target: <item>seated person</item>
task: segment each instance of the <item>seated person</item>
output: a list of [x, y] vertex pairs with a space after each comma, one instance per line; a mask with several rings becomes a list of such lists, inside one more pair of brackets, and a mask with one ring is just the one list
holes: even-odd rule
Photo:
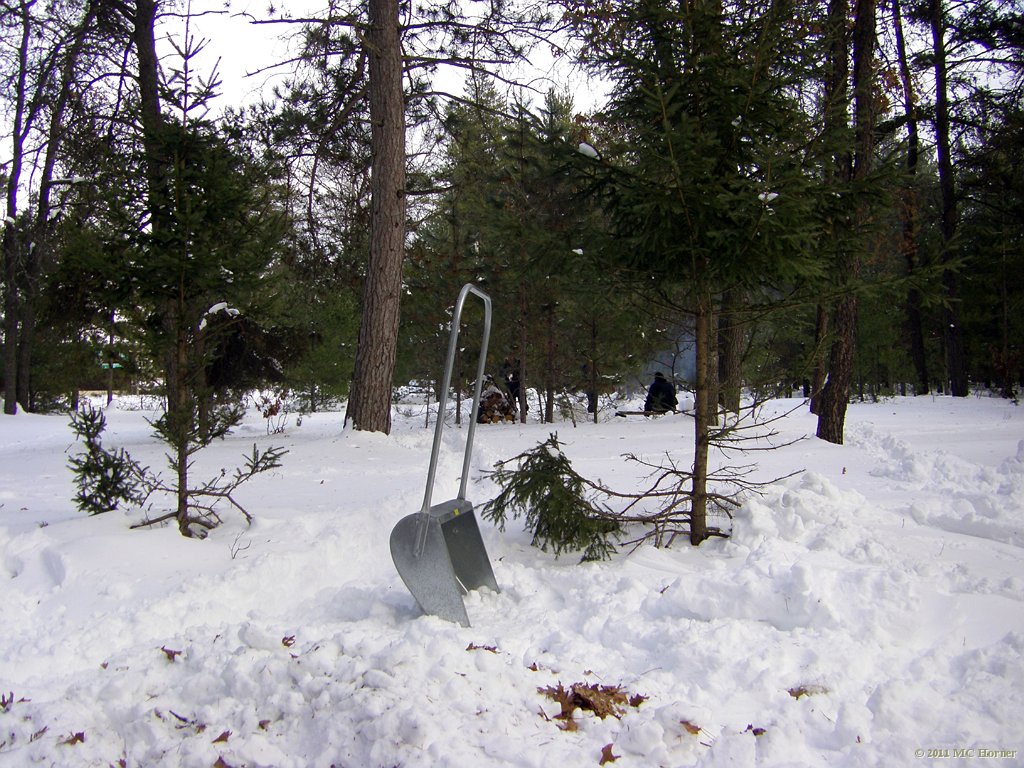
[[678, 404], [675, 388], [660, 371], [655, 373], [654, 379], [649, 388], [644, 407], [644, 412], [659, 413], [664, 413], [668, 411], [675, 411]]

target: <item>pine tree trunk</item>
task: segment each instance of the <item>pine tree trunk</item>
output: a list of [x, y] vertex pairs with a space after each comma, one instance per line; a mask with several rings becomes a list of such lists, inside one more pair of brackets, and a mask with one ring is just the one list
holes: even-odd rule
[[[901, 198], [902, 250], [909, 274], [912, 278], [918, 266], [918, 250], [917, 246], [919, 206], [914, 185], [917, 174], [919, 154], [919, 138], [916, 100], [903, 31], [901, 5], [900, 0], [893, 0], [893, 23], [908, 130], [907, 171], [909, 178]], [[915, 395], [923, 395], [929, 393], [929, 379], [923, 329], [921, 293], [915, 288], [910, 288], [907, 293], [906, 320], [911, 359], [916, 378]]]
[[[138, 61], [138, 81], [142, 138], [146, 169], [147, 199], [152, 234], [157, 235], [173, 226], [169, 218], [171, 162], [164, 148], [164, 124], [159, 94], [158, 59], [155, 41], [155, 27], [158, 4], [157, 0], [136, 0], [132, 35]], [[167, 437], [171, 448], [176, 476], [176, 517], [180, 533], [188, 537], [188, 476], [189, 460], [186, 422], [189, 418], [187, 370], [188, 350], [182, 315], [184, 299], [180, 286], [175, 296], [169, 296], [163, 301], [161, 322], [169, 340], [169, 348], [165, 350], [165, 385], [167, 408], [166, 418], [168, 425]]]
[[723, 297], [718, 329], [719, 347], [718, 355], [719, 375], [719, 400], [725, 411], [738, 414], [740, 409], [742, 380], [741, 366], [742, 362], [743, 331], [738, 319], [736, 310], [739, 304], [739, 297], [735, 291], [727, 291]]
[[519, 333], [518, 348], [518, 358], [519, 390], [518, 396], [519, 404], [520, 423], [526, 424], [528, 408], [526, 354], [528, 339], [525, 319], [527, 303], [526, 285], [520, 283], [518, 291], [519, 305], [519, 312], [518, 329]]
[[18, 51], [18, 69], [14, 97], [15, 103], [12, 130], [12, 153], [6, 185], [6, 215], [3, 227], [3, 253], [5, 294], [4, 305], [4, 414], [11, 415], [17, 414], [17, 370], [18, 362], [17, 345], [20, 309], [19, 276], [23, 258], [23, 244], [17, 231], [18, 199], [24, 152], [25, 127], [27, 104], [28, 57], [31, 38], [30, 4], [23, 2], [19, 11], [22, 25]]
[[997, 368], [1001, 397], [1016, 400], [1016, 395], [1014, 389], [1014, 358], [1013, 345], [1011, 340], [1010, 321], [1012, 307], [1007, 286], [1006, 271], [1006, 244], [1010, 239], [1004, 222], [1004, 228], [1002, 262], [1004, 279], [1000, 280], [1000, 294], [1001, 324], [999, 362]]
[[370, 257], [363, 292], [362, 314], [352, 387], [346, 418], [351, 418], [355, 429], [389, 433], [391, 428], [391, 402], [400, 318], [401, 279], [404, 259], [406, 199], [405, 184], [405, 128], [398, 0], [369, 0], [369, 29], [366, 43], [369, 55], [370, 112], [372, 157], [371, 194]]
[[[853, 372], [853, 365], [856, 343], [858, 300], [855, 290], [861, 271], [861, 255], [856, 245], [846, 245], [838, 260], [837, 274], [845, 289], [836, 305], [833, 325], [834, 335], [827, 382], [822, 392], [816, 433], [819, 438], [837, 444], [843, 444], [845, 418]], [[876, 41], [876, 21], [874, 0], [856, 0], [853, 37], [855, 125], [853, 181], [865, 181], [871, 172], [874, 147], [875, 109], [873, 86], [875, 76], [873, 63]], [[866, 211], [859, 210], [855, 212], [854, 228], [861, 230], [867, 219]]]
[[[824, 131], [831, 145], [831, 166], [826, 171], [827, 181], [844, 185], [852, 176], [852, 154], [844, 137], [848, 127], [849, 91], [849, 44], [847, 30], [849, 11], [849, 0], [829, 0], [827, 16], [828, 53], [826, 65], [824, 117]], [[814, 354], [817, 362], [814, 368], [810, 409], [821, 421], [826, 385], [832, 374], [829, 365], [832, 346], [829, 342], [835, 331], [832, 315], [837, 311], [834, 304], [818, 303]]]
[[32, 400], [31, 381], [31, 357], [36, 325], [36, 316], [35, 307], [32, 301], [34, 291], [26, 290], [26, 294], [21, 303], [21, 321], [19, 325], [19, 336], [17, 346], [18, 357], [17, 370], [17, 401], [25, 411], [31, 412], [35, 410]]
[[[832, 320], [834, 339], [829, 356], [828, 379], [818, 397], [818, 410], [817, 437], [835, 444], [843, 444], [845, 417], [852, 380], [857, 317], [857, 297], [852, 293], [842, 297], [836, 304]], [[852, 275], [859, 266], [855, 264], [858, 260], [855, 256], [847, 258], [843, 270]]]
[[[3, 242], [4, 274], [5, 297], [4, 302], [4, 358], [3, 362], [4, 374], [4, 413], [8, 415], [16, 415], [18, 402], [17, 391], [18, 363], [17, 345], [18, 329], [18, 319], [20, 306], [17, 279], [21, 248], [15, 225], [8, 222], [4, 229]], [[13, 182], [9, 185], [13, 188], [17, 184]], [[12, 208], [8, 203], [8, 212]]]
[[547, 313], [545, 356], [545, 396], [546, 394], [544, 423], [554, 423], [555, 375], [555, 367], [554, 363], [555, 353], [554, 320], [554, 306], [545, 308]]
[[707, 291], [698, 296], [695, 318], [695, 411], [694, 456], [692, 475], [690, 526], [690, 543], [696, 547], [709, 537], [707, 523], [707, 488], [710, 432], [710, 410], [718, 404], [710, 400], [709, 375], [712, 364], [711, 350], [712, 318], [712, 299]]
[[719, 310], [712, 303], [711, 310], [711, 315], [709, 319], [706, 382], [708, 397], [708, 427], [719, 426], [720, 399], [721, 394], [719, 373], [720, 369], [719, 332]]
[[595, 424], [599, 423], [598, 388], [598, 372], [597, 367], [598, 343], [597, 325], [596, 318], [592, 317], [591, 320], [590, 349], [587, 372], [588, 374], [588, 408], [592, 407], [593, 421]]
[[816, 316], [813, 361], [814, 359], [811, 384], [810, 412], [816, 415], [820, 414], [821, 394], [824, 388], [827, 375], [827, 366], [826, 341], [830, 335], [829, 320], [829, 308], [820, 302], [816, 308]]
[[17, 401], [28, 411], [35, 410], [32, 400], [31, 364], [34, 348], [40, 290], [44, 274], [50, 269], [53, 256], [50, 200], [58, 152], [62, 147], [65, 128], [65, 115], [74, 84], [76, 67], [88, 32], [98, 11], [96, 4], [89, 4], [80, 22], [73, 28], [71, 39], [59, 69], [58, 94], [51, 104], [43, 166], [39, 175], [39, 190], [32, 227], [32, 247], [25, 253], [23, 293], [20, 302], [20, 325], [18, 339]]
[[185, 382], [185, 373], [188, 367], [189, 352], [187, 339], [179, 321], [175, 339], [175, 348], [173, 356], [173, 366], [176, 383], [168, 398], [173, 397], [173, 406], [169, 410], [173, 425], [172, 432], [174, 444], [177, 493], [177, 520], [180, 534], [191, 537], [189, 507], [189, 443], [193, 425], [193, 416], [189, 402], [189, 392]]
[[[936, 95], [935, 106], [936, 148], [941, 204], [941, 229], [944, 246], [943, 261], [948, 264], [952, 261], [957, 222], [957, 210], [953, 168], [951, 156], [950, 123], [945, 40], [945, 16], [942, 0], [930, 0], [929, 13], [932, 36]], [[962, 333], [959, 321], [959, 276], [955, 270], [948, 268], [943, 271], [942, 280], [946, 302], [942, 313], [946, 351], [947, 371], [951, 395], [959, 397], [967, 396], [968, 388]]]

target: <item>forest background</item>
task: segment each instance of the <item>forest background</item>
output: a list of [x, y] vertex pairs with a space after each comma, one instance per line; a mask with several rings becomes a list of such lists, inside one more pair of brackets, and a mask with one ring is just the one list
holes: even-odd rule
[[[345, 421], [358, 429], [388, 432], [395, 386], [438, 379], [453, 296], [472, 281], [495, 299], [492, 372], [515, 369], [523, 383], [519, 413], [550, 421], [578, 400], [597, 417], [603, 393], [642, 386], [657, 368], [695, 392], [697, 454], [723, 411], [738, 410], [740, 391], [806, 395], [818, 417], [818, 437], [842, 443], [846, 403], [891, 392], [967, 394], [973, 382], [1015, 398], [1021, 382], [1024, 148], [1022, 3], [990, 0], [722, 0], [451, 3], [331, 2], [305, 17], [274, 6], [239, 18], [288, 40], [286, 60], [261, 64], [253, 82], [274, 79], [257, 100], [224, 92], [214, 62], [221, 40], [203, 38], [199, 19], [233, 10], [165, 0], [19, 0], [0, 4], [3, 136], [3, 413], [75, 408], [81, 390], [157, 391], [166, 399], [166, 415], [158, 426], [183, 474], [193, 451], [228, 429], [247, 393], [263, 391], [260, 407], [317, 410], [345, 401]], [[601, 84], [583, 100], [561, 82], [522, 74], [537, 57]], [[455, 377], [464, 388], [476, 353], [468, 341], [466, 373]]]

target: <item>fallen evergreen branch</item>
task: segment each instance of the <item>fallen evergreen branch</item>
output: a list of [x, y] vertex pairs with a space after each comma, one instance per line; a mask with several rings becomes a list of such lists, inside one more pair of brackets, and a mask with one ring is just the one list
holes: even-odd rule
[[[679, 466], [670, 453], [655, 462], [629, 453], [622, 459], [648, 470], [637, 491], [621, 492], [582, 476], [574, 470], [554, 433], [545, 441], [513, 458], [497, 463], [495, 471], [485, 474], [502, 489], [496, 497], [481, 508], [484, 517], [498, 524], [502, 531], [508, 518], [525, 518], [525, 527], [533, 533], [533, 544], [545, 550], [551, 546], [556, 556], [567, 550], [583, 551], [583, 560], [606, 559], [617, 550], [612, 541], [634, 548], [645, 542], [661, 548], [671, 546], [680, 534], [689, 540], [695, 499], [693, 470]], [[763, 482], [752, 478], [756, 464], [722, 467], [709, 471], [700, 505], [711, 519], [720, 521], [706, 526], [707, 536], [727, 538], [731, 534], [733, 513], [747, 496], [763, 494], [765, 488], [800, 473], [801, 469]], [[799, 441], [781, 439], [772, 426], [789, 413], [761, 419], [761, 402], [756, 402], [711, 434], [714, 446], [724, 454], [771, 450]]]
[[102, 411], [87, 405], [83, 410], [72, 412], [70, 425], [79, 440], [84, 442], [85, 451], [69, 458], [69, 466], [74, 474], [77, 490], [74, 500], [78, 509], [92, 516], [115, 510], [122, 504], [130, 506], [143, 506], [148, 495], [146, 480], [148, 469], [137, 462], [122, 448], [115, 451], [108, 450], [102, 446], [102, 434], [106, 426], [106, 419]]
[[525, 527], [533, 533], [532, 543], [546, 551], [550, 546], [558, 557], [565, 550], [582, 552], [583, 561], [606, 559], [616, 550], [611, 540], [620, 533], [620, 526], [614, 513], [600, 505], [592, 498], [595, 485], [575, 472], [561, 448], [556, 434], [551, 434], [547, 440], [530, 450], [497, 464], [493, 472], [487, 473], [503, 490], [482, 508], [483, 517], [494, 522], [503, 530], [508, 518], [525, 517]]

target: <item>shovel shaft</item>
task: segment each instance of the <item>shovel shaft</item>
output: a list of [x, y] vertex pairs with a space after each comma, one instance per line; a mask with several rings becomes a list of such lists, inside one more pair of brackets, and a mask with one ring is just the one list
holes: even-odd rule
[[466, 299], [471, 292], [480, 298], [484, 305], [484, 325], [474, 391], [473, 403], [464, 456], [461, 480], [458, 498], [465, 499], [478, 411], [482, 388], [491, 323], [491, 298], [485, 293], [468, 283], [461, 290], [454, 308], [450, 331], [449, 343], [438, 406], [438, 416], [435, 429], [420, 523], [415, 550], [417, 557], [422, 551], [425, 543], [429, 521], [429, 513], [444, 422], [444, 417], [457, 347], [462, 311]]

